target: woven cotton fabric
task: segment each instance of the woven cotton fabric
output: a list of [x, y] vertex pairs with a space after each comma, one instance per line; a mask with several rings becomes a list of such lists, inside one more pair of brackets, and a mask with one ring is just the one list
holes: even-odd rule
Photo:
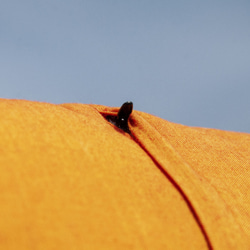
[[20, 100], [0, 99], [0, 172], [0, 249], [250, 249], [250, 196], [249, 192], [250, 178], [250, 134], [238, 133], [212, 129], [196, 128], [175, 124], [143, 112], [133, 111], [129, 121], [130, 135], [117, 128], [105, 119], [105, 115], [116, 115], [119, 108], [112, 108], [99, 105], [69, 104], [58, 105]]

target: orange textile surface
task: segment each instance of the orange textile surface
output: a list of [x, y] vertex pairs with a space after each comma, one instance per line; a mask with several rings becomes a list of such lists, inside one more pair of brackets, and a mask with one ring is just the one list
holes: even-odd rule
[[0, 216], [0, 249], [250, 249], [250, 134], [223, 131], [212, 129], [196, 128], [175, 124], [143, 112], [133, 111], [129, 120], [130, 135], [112, 125], [103, 117], [117, 114], [118, 108], [112, 108], [99, 105], [67, 104], [58, 105], [29, 101], [0, 99]]

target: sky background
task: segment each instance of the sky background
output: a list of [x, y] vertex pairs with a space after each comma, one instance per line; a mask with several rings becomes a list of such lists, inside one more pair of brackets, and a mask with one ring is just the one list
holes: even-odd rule
[[250, 0], [214, 0], [208, 1], [158, 0], [128, 0], [124, 1], [106, 0], [70, 0], [45, 0], [41, 1], [25, 0], [0, 0], [0, 98], [10, 98], [31, 100], [54, 103], [88, 103], [110, 106], [121, 106], [124, 101], [133, 101], [135, 109], [149, 113], [170, 121], [187, 125], [222, 129], [250, 133]]

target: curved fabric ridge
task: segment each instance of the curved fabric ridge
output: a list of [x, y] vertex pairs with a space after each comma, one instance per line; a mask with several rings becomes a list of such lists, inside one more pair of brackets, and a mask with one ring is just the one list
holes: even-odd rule
[[186, 164], [175, 150], [156, 129], [139, 114], [139, 112], [133, 112], [130, 122], [130, 128], [134, 137], [141, 146], [150, 156], [156, 163], [164, 173], [175, 185], [179, 189], [191, 210], [200, 227], [203, 232], [209, 248], [220, 249], [245, 249], [248, 245], [247, 238], [237, 232], [241, 231], [238, 226], [233, 216], [227, 208], [225, 203], [220, 197], [215, 189], [210, 185], [200, 176], [199, 176]]
[[250, 135], [210, 129], [194, 128], [172, 123], [143, 112], [134, 111], [130, 117], [129, 126], [132, 136], [102, 118], [108, 115], [117, 115], [119, 108], [106, 107], [101, 105], [77, 104], [63, 104], [59, 105], [21, 100], [0, 99], [1, 131], [0, 178], [1, 220], [0, 227], [1, 245], [3, 249], [56, 249], [78, 249], [83, 247], [87, 249], [207, 249], [248, 249], [250, 245], [249, 234], [249, 197]]
[[[188, 164], [180, 155], [178, 152], [160, 131], [165, 133], [168, 126], [170, 131], [176, 129], [175, 139], [188, 129], [192, 131], [199, 131], [202, 129], [188, 127], [170, 123], [161, 119], [142, 112], [134, 111], [131, 116], [130, 123], [130, 128], [135, 140], [148, 154], [155, 163], [176, 187], [182, 195], [198, 223], [207, 240], [208, 246], [217, 249], [244, 249], [248, 248], [250, 243], [247, 231], [247, 226], [243, 231], [242, 218], [239, 222], [240, 211], [247, 213], [248, 210], [237, 210], [232, 203], [225, 200], [215, 187], [210, 183], [214, 180], [204, 178], [203, 174], [199, 174], [194, 170], [193, 166]], [[212, 129], [207, 130], [203, 129], [201, 135], [205, 142], [210, 133], [214, 134], [214, 140], [224, 143], [224, 135], [226, 134], [229, 140], [235, 138], [242, 140], [247, 140], [247, 134], [238, 133], [237, 135], [226, 131], [219, 131]], [[107, 107], [99, 105], [91, 105], [103, 115], [117, 115], [119, 108]], [[233, 187], [231, 187], [225, 192], [233, 194]], [[184, 149], [183, 153], [188, 157], [193, 157]], [[248, 150], [243, 148], [243, 153], [246, 158]], [[217, 153], [211, 147], [211, 156]], [[212, 171], [211, 167], [216, 167], [211, 165], [206, 171]], [[238, 209], [244, 209], [239, 199], [240, 205]], [[193, 138], [186, 134], [186, 140]], [[224, 176], [229, 177], [228, 173], [224, 171]], [[243, 220], [247, 223], [248, 217]], [[241, 149], [239, 146], [235, 149]], [[164, 124], [164, 128], [160, 127]], [[247, 193], [245, 197], [247, 200]], [[240, 156], [241, 154], [237, 151]]]
[[[1, 204], [0, 208], [1, 216], [0, 228], [2, 249], [108, 249], [191, 249], [206, 249], [206, 243], [199, 228], [182, 197], [172, 184], [165, 178], [145, 151], [134, 141], [130, 135], [120, 130], [105, 120], [99, 112], [88, 104], [72, 104], [58, 105], [20, 100], [0, 100], [1, 107], [0, 111], [1, 119], [0, 129], [1, 133], [1, 157], [0, 194]], [[116, 113], [116, 109], [110, 109], [110, 113]]]

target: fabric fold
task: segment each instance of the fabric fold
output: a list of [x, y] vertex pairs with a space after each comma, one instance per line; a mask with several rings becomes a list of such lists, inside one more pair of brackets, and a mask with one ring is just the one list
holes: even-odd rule
[[21, 100], [0, 99], [1, 134], [0, 147], [0, 213], [0, 246], [4, 249], [173, 249], [248, 249], [250, 245], [250, 197], [249, 193], [250, 135], [210, 129], [194, 128], [173, 123], [143, 112], [133, 111], [129, 119], [129, 128], [132, 134], [126, 133], [104, 118], [108, 116], [116, 116], [119, 109], [100, 105], [78, 104], [63, 104], [59, 105]]
[[183, 196], [194, 217], [199, 225], [201, 230], [203, 233], [209, 248], [220, 249], [246, 249], [249, 245], [249, 241], [246, 236], [241, 231], [233, 216], [230, 212], [227, 205], [219, 195], [217, 191], [200, 175], [197, 174], [181, 157], [164, 137], [148, 121], [141, 116], [139, 112], [134, 112], [130, 120], [131, 130], [135, 139], [150, 156], [168, 179], [173, 183]]

